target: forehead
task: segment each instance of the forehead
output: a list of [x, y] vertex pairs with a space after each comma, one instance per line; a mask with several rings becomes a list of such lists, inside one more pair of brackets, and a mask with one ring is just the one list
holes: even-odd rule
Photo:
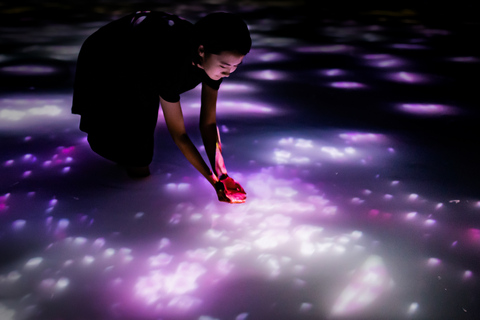
[[236, 65], [242, 62], [244, 55], [242, 55], [238, 53], [227, 51], [223, 51], [219, 54], [215, 54], [213, 55], [219, 62], [228, 64], [232, 65]]

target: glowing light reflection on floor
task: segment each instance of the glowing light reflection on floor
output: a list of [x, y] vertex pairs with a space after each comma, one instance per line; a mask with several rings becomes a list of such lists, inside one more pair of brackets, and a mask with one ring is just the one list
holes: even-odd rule
[[[69, 115], [71, 97], [67, 94], [12, 94], [0, 97], [0, 128], [7, 148], [0, 158], [0, 233], [8, 261], [0, 269], [0, 320], [60, 319], [76, 317], [90, 319], [92, 310], [100, 312], [100, 319], [172, 319], [225, 320], [266, 319], [280, 314], [288, 319], [347, 318], [383, 319], [441, 317], [444, 310], [454, 309], [463, 314], [477, 306], [474, 293], [479, 269], [464, 256], [475, 262], [480, 244], [480, 228], [475, 224], [480, 208], [479, 199], [447, 198], [443, 194], [431, 200], [419, 190], [415, 179], [403, 179], [399, 169], [410, 165], [408, 158], [414, 147], [406, 147], [395, 137], [378, 130], [370, 132], [357, 129], [311, 129], [298, 122], [295, 128], [270, 129], [266, 126], [260, 134], [245, 129], [237, 120], [283, 121], [281, 107], [268, 97], [261, 97], [263, 87], [294, 80], [287, 67], [277, 70], [272, 65], [305, 57], [353, 56], [360, 65], [374, 67], [381, 77], [410, 84], [432, 84], [425, 71], [402, 68], [413, 63], [401, 54], [426, 54], [430, 46], [413, 40], [384, 46], [395, 50], [395, 55], [378, 52], [367, 53], [355, 44], [304, 44], [293, 38], [254, 34], [254, 44], [263, 46], [244, 60], [254, 68], [224, 81], [217, 112], [227, 124], [219, 123], [230, 162], [241, 171], [229, 172], [247, 189], [248, 199], [245, 205], [233, 206], [217, 202], [208, 185], [194, 172], [185, 170], [177, 149], [163, 149], [174, 161], [167, 163], [160, 157], [154, 159], [152, 177], [139, 183], [124, 179], [120, 169], [105, 164], [89, 152], [84, 135], [76, 130], [79, 118]], [[33, 54], [73, 62], [80, 45], [55, 44], [56, 30], [48, 28], [25, 36], [16, 31], [2, 29], [2, 39], [35, 43], [17, 50], [23, 54]], [[459, 115], [460, 107], [405, 98], [405, 103], [384, 101], [398, 111], [426, 117]], [[0, 68], [0, 74], [19, 76], [53, 75], [60, 69], [41, 65], [17, 65]], [[340, 64], [314, 70], [315, 75], [330, 78], [353, 75], [364, 81], [359, 71]], [[342, 79], [321, 88], [333, 96], [368, 87], [362, 83]], [[186, 119], [198, 117], [200, 87], [181, 98]], [[439, 59], [458, 64], [478, 63], [478, 57], [463, 52]], [[84, 38], [104, 22], [91, 22], [69, 30]], [[339, 40], [344, 32], [357, 32], [363, 28], [347, 25], [328, 30]], [[447, 30], [416, 28], [416, 32], [427, 35], [451, 36]], [[257, 29], [267, 33], [273, 21], [258, 21]], [[470, 224], [451, 221], [467, 214], [473, 217]], [[310, 99], [313, 106], [324, 105], [323, 94]], [[388, 27], [372, 25], [364, 30], [388, 32]], [[362, 41], [378, 41], [379, 35], [365, 34]], [[258, 79], [256, 86], [235, 79]], [[0, 61], [12, 60], [12, 55], [0, 55]], [[454, 292], [459, 296], [443, 298], [445, 293]], [[441, 300], [429, 300], [432, 295]]]

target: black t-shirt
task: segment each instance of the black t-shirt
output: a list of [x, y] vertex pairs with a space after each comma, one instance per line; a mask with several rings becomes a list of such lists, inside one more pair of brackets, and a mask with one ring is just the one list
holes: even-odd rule
[[139, 68], [142, 68], [141, 73], [147, 83], [153, 85], [152, 89], [165, 100], [171, 102], [177, 102], [180, 98], [180, 94], [192, 89], [202, 82], [217, 90], [222, 80], [215, 81], [209, 78], [203, 70], [192, 64], [193, 57], [196, 53], [195, 42], [193, 38], [193, 25], [189, 22], [176, 16], [163, 13], [151, 12], [145, 14], [140, 12], [133, 16], [130, 22], [131, 27], [128, 33], [128, 37], [135, 44], [128, 49], [132, 58], [128, 60], [134, 64], [127, 66], [132, 68], [132, 74], [138, 74]]
[[160, 12], [138, 12], [112, 22], [96, 31], [83, 44], [78, 57], [73, 94], [72, 113], [81, 115], [80, 129], [88, 133], [89, 142], [95, 152], [114, 161], [131, 165], [145, 165], [151, 162], [153, 154], [153, 138], [157, 121], [160, 97], [169, 102], [176, 102], [180, 100], [180, 94], [194, 88], [201, 82], [215, 89], [219, 88], [221, 80], [215, 81], [209, 78], [203, 70], [192, 64], [196, 53], [195, 42], [192, 23], [173, 15]]

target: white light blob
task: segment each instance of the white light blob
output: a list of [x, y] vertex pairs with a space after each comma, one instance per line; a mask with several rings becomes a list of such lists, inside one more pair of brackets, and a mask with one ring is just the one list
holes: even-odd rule
[[264, 70], [262, 71], [253, 71], [248, 73], [248, 77], [259, 80], [266, 80], [270, 81], [283, 80], [287, 79], [286, 73], [274, 70]]
[[415, 302], [413, 304], [412, 302], [408, 308], [407, 313], [408, 315], [412, 315], [416, 313], [419, 307], [419, 304]]
[[173, 257], [172, 255], [169, 255], [165, 253], [160, 253], [159, 255], [150, 257], [149, 260], [149, 265], [152, 267], [156, 267], [168, 265], [172, 261]]
[[388, 274], [381, 258], [377, 256], [370, 256], [355, 273], [352, 280], [340, 294], [334, 303], [331, 312], [332, 316], [339, 316], [344, 317], [355, 313], [365, 308], [372, 303], [388, 290], [391, 288], [392, 280]]
[[39, 257], [37, 257], [29, 260], [25, 265], [26, 268], [31, 269], [38, 267], [43, 261], [43, 258]]
[[18, 220], [17, 220], [12, 223], [12, 227], [15, 231], [19, 231], [23, 229], [26, 225], [26, 220], [20, 219]]
[[441, 264], [441, 260], [437, 258], [433, 258], [433, 257], [428, 259], [427, 264], [430, 267], [435, 267], [440, 265]]

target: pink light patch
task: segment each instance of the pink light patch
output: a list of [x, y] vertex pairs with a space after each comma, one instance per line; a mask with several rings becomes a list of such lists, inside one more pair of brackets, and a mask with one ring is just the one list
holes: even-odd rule
[[454, 114], [456, 113], [453, 108], [448, 106], [437, 104], [432, 104], [412, 103], [405, 104], [401, 104], [397, 107], [402, 111], [415, 114], [426, 115], [435, 115]]
[[381, 134], [369, 133], [349, 132], [347, 133], [343, 133], [339, 135], [340, 138], [350, 142], [357, 142], [361, 143], [366, 142], [378, 142], [384, 140], [385, 137]]
[[343, 89], [357, 89], [363, 88], [367, 87], [363, 84], [356, 82], [334, 82], [330, 84], [331, 87]]

